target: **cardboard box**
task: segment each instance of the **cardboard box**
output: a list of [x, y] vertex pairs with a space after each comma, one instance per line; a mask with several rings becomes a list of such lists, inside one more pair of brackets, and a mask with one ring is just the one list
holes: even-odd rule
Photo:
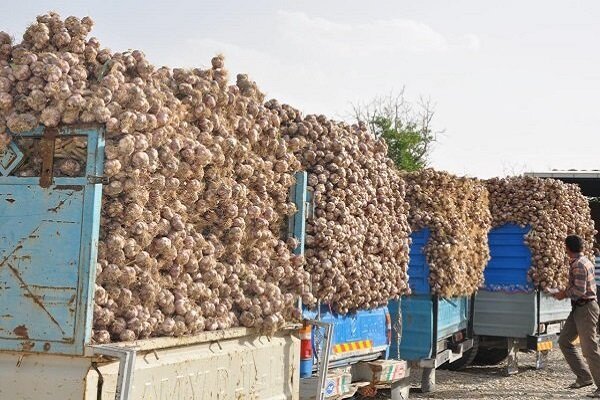
[[355, 364], [353, 373], [355, 380], [365, 381], [374, 384], [383, 384], [395, 382], [407, 376], [407, 362], [402, 360], [377, 360], [370, 362]]
[[[352, 375], [349, 368], [347, 369], [339, 369], [329, 372], [326, 377], [325, 388], [325, 398], [330, 399], [338, 399], [343, 398], [342, 396], [347, 395], [356, 390], [351, 384], [352, 379]], [[301, 400], [314, 400], [317, 390], [318, 377], [314, 376], [313, 377], [304, 379], [301, 380]]]

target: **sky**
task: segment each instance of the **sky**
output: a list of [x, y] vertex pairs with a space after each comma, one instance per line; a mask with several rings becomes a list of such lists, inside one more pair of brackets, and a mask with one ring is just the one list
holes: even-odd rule
[[457, 0], [451, 1], [407, 0], [233, 1], [97, 0], [77, 1], [35, 1], [19, 0], [0, 13], [0, 29], [18, 38], [37, 15], [52, 9], [64, 15], [90, 16], [97, 22], [92, 34], [113, 51], [142, 49], [153, 64], [174, 67], [208, 67], [213, 54], [223, 53], [232, 80], [239, 73], [247, 73], [267, 96], [292, 105], [308, 113], [324, 114], [339, 119], [349, 119], [352, 105], [404, 89], [407, 99], [429, 98], [435, 106], [434, 129], [440, 132], [432, 152], [430, 166], [461, 175], [487, 177], [553, 169], [600, 169], [600, 22], [600, 2], [539, 0], [517, 1]]

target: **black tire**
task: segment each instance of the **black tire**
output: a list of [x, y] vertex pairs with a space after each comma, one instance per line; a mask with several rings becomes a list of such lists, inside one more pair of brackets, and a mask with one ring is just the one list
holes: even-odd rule
[[479, 340], [478, 336], [473, 336], [473, 347], [465, 352], [463, 354], [462, 358], [451, 363], [444, 364], [441, 368], [446, 369], [452, 371], [456, 371], [461, 370], [471, 365], [477, 354], [479, 350]]
[[478, 352], [475, 358], [473, 363], [476, 365], [486, 366], [490, 366], [497, 365], [504, 361], [508, 356], [508, 348], [479, 348]]

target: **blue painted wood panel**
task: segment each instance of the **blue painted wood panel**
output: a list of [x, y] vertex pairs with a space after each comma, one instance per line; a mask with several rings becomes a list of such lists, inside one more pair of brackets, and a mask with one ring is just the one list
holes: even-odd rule
[[409, 281], [409, 286], [413, 294], [430, 294], [429, 275], [430, 271], [426, 259], [424, 249], [430, 237], [430, 231], [428, 228], [413, 232], [411, 235], [410, 257], [408, 269]]
[[492, 291], [500, 291], [529, 292], [534, 290], [533, 284], [528, 279], [528, 272], [532, 264], [531, 257], [531, 252], [524, 239], [530, 230], [529, 226], [524, 227], [514, 224], [506, 224], [492, 229], [488, 236], [491, 257], [484, 271], [484, 281], [485, 289]]
[[[430, 237], [430, 229], [422, 229], [411, 234], [410, 259], [408, 270], [409, 280], [412, 295], [403, 298], [401, 302], [392, 299], [387, 305], [393, 318], [401, 318], [402, 324], [401, 340], [398, 353], [397, 346], [392, 346], [390, 353], [392, 358], [408, 360], [415, 360], [433, 357], [434, 340], [435, 336], [439, 340], [446, 338], [459, 331], [467, 328], [469, 319], [469, 299], [465, 297], [446, 299], [437, 299], [432, 295], [429, 283], [429, 276], [430, 270], [425, 257], [425, 249]], [[435, 301], [438, 305], [437, 313], [433, 310]], [[392, 337], [396, 337], [396, 330], [394, 326], [394, 331]], [[433, 331], [436, 326], [437, 332]]]

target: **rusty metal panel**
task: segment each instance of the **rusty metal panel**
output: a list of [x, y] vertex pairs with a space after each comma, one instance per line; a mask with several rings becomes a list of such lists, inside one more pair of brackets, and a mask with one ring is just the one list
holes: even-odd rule
[[[86, 177], [70, 178], [58, 178], [48, 177], [49, 188], [40, 187], [39, 177], [25, 178], [10, 176], [0, 176], [0, 298], [0, 350], [55, 353], [53, 354], [83, 354], [85, 344], [90, 341], [93, 299], [100, 211], [101, 185], [90, 183], [87, 176], [97, 176], [103, 172], [103, 135], [101, 130], [90, 128], [60, 130], [59, 135], [67, 136], [71, 135], [88, 136], [88, 154], [86, 167]], [[42, 137], [43, 128], [24, 135], [35, 138]]]

